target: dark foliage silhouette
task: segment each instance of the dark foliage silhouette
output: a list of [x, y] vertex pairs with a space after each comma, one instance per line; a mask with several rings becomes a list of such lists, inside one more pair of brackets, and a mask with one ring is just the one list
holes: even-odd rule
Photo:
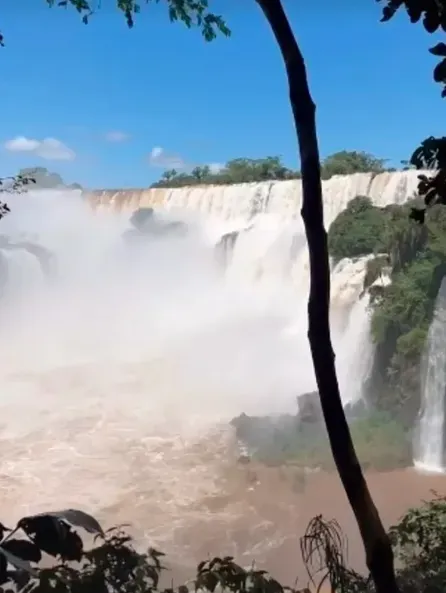
[[[167, 569], [163, 564], [164, 553], [152, 548], [143, 553], [136, 550], [130, 537], [119, 527], [104, 531], [94, 517], [79, 510], [69, 509], [63, 511], [39, 514], [22, 518], [12, 530], [0, 524], [0, 592], [21, 590], [25, 593], [125, 593], [185, 593], [199, 589], [213, 593], [217, 586], [232, 592], [261, 593], [298, 593], [295, 589], [283, 586], [264, 571], [253, 568], [247, 570], [235, 563], [233, 558], [229, 556], [205, 560], [198, 565], [195, 577], [187, 584], [163, 589], [159, 587], [161, 573]], [[87, 547], [78, 531], [88, 532], [93, 540], [92, 545]], [[52, 562], [46, 562], [45, 568], [40, 565], [45, 556], [52, 558]]]
[[[433, 492], [434, 498], [418, 507], [409, 509], [397, 525], [390, 528], [389, 535], [398, 565], [396, 573], [398, 587], [401, 593], [442, 593], [446, 587], [446, 498]], [[324, 583], [328, 582], [333, 592], [340, 593], [375, 593], [376, 588], [370, 575], [362, 575], [349, 568], [347, 562], [347, 542], [337, 521], [327, 521], [320, 515], [311, 520], [305, 533], [301, 540], [301, 548], [303, 559], [308, 571], [310, 580], [319, 590]]]
[[[418, 190], [420, 195], [424, 200], [424, 208], [414, 207], [411, 212], [411, 217], [418, 222], [423, 223], [425, 219], [426, 209], [438, 203], [446, 204], [446, 137], [435, 137], [431, 136], [422, 142], [412, 155], [409, 163], [418, 169], [433, 169], [433, 174], [428, 176], [424, 174], [420, 175]], [[431, 34], [441, 31], [446, 33], [446, 4], [444, 0], [376, 0], [384, 4], [381, 22], [388, 22], [401, 8], [405, 10], [412, 24], [421, 22], [426, 31]], [[430, 53], [441, 59], [434, 69], [433, 74], [434, 81], [442, 85], [441, 97], [446, 98], [446, 43], [440, 42], [429, 49]]]
[[[213, 593], [217, 589], [234, 593], [309, 593], [309, 588], [298, 589], [283, 585], [266, 572], [253, 566], [247, 569], [237, 564], [232, 556], [208, 558], [198, 564], [193, 578], [184, 584], [162, 587], [161, 581], [162, 574], [167, 571], [165, 553], [150, 547], [143, 553], [136, 549], [131, 538], [121, 526], [104, 531], [94, 517], [80, 510], [69, 509], [23, 517], [12, 530], [0, 523], [0, 592], [19, 591], [30, 593], [187, 593], [198, 590]], [[434, 499], [408, 511], [397, 525], [390, 529], [389, 534], [398, 561], [397, 580], [401, 593], [441, 593], [446, 585], [446, 499], [435, 494]], [[348, 567], [348, 543], [338, 522], [318, 516], [312, 519], [300, 540], [300, 549], [308, 574], [308, 582], [317, 592], [327, 583], [335, 593], [375, 593], [377, 589], [370, 575], [363, 575]]]
[[[27, 190], [33, 184], [35, 184], [35, 179], [31, 176], [19, 173], [17, 176], [13, 176], [0, 178], [0, 193], [2, 197], [8, 195], [20, 193]], [[7, 203], [0, 199], [0, 220], [11, 211]]]

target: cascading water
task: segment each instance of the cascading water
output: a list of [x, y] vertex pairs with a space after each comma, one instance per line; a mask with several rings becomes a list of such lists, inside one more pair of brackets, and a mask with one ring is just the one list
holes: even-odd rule
[[427, 471], [443, 472], [445, 467], [444, 453], [445, 445], [445, 408], [446, 386], [446, 278], [443, 278], [437, 297], [433, 319], [429, 330], [425, 355], [422, 364], [422, 385], [421, 390], [422, 400], [418, 430], [416, 430], [414, 448], [416, 466]]
[[[184, 534], [209, 522], [213, 534], [221, 523], [230, 554], [234, 540], [226, 526], [232, 521], [244, 521], [245, 550], [258, 541], [275, 542], [276, 520], [265, 526], [254, 507], [235, 497], [217, 509], [204, 503], [227, 488], [226, 472], [232, 465], [230, 419], [240, 414], [295, 413], [296, 396], [316, 388], [306, 334], [307, 326], [308, 260], [304, 231], [299, 215], [301, 197], [299, 184], [293, 181], [256, 184], [131, 192], [98, 192], [85, 200], [75, 192], [49, 192], [15, 196], [11, 214], [1, 221], [2, 233], [15, 237], [29, 237], [56, 254], [59, 276], [49, 284], [36, 282], [35, 273], [24, 273], [23, 255], [8, 254], [21, 281], [11, 285], [12, 296], [0, 304], [0, 400], [1, 434], [0, 485], [3, 511], [9, 520], [31, 510], [76, 506], [98, 513], [110, 523], [131, 522], [141, 526], [140, 532], [164, 549], [195, 561], [197, 552]], [[341, 387], [345, 403], [357, 400], [367, 366], [360, 342], [369, 353], [366, 301], [360, 298], [366, 260], [342, 262], [332, 275], [332, 323]], [[366, 174], [334, 178], [323, 184], [327, 226], [356, 194], [370, 195], [380, 206], [410, 198], [417, 182], [416, 171], [375, 176]], [[158, 237], [127, 246], [123, 240], [131, 210], [152, 205], [160, 215], [187, 220], [190, 230], [186, 237]], [[224, 275], [212, 249], [222, 234], [242, 229]], [[287, 520], [279, 527], [295, 538], [293, 523]]]
[[363, 396], [362, 387], [365, 380], [369, 378], [372, 368], [374, 351], [370, 336], [370, 315], [368, 310], [370, 298], [366, 295], [359, 299], [353, 306], [349, 316], [347, 328], [336, 348], [338, 373], [341, 392], [344, 404], [354, 404]]
[[[306, 339], [306, 303], [309, 281], [308, 258], [305, 236], [300, 214], [302, 203], [301, 185], [299, 181], [287, 181], [173, 189], [153, 189], [127, 192], [99, 191], [89, 196], [94, 208], [124, 210], [153, 205], [163, 210], [196, 212], [206, 217], [208, 234], [214, 238], [240, 230], [233, 252], [227, 275], [230, 280], [251, 286], [254, 282], [270, 299], [276, 299], [276, 309], [283, 313], [286, 309], [292, 318], [284, 331], [285, 335], [298, 337], [298, 352], [302, 370], [298, 391], [303, 392], [316, 389]], [[367, 312], [367, 299], [360, 299], [365, 271], [365, 261], [344, 262], [333, 272], [332, 289], [332, 325], [335, 348], [338, 354], [338, 369], [345, 403], [354, 401], [360, 396], [363, 373], [351, 362], [356, 355], [364, 374], [370, 371], [372, 352], [369, 337], [369, 316]], [[360, 195], [369, 196], [375, 204], [382, 207], [394, 203], [402, 204], [416, 193], [418, 181], [418, 171], [404, 171], [377, 175], [364, 173], [347, 176], [336, 176], [323, 183], [325, 224], [327, 228], [353, 197]], [[362, 341], [360, 347], [350, 339], [353, 335]], [[353, 319], [349, 331], [346, 317]]]

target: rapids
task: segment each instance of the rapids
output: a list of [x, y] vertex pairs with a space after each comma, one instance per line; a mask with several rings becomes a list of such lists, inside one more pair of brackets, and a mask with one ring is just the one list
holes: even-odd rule
[[[77, 192], [34, 192], [13, 197], [12, 213], [2, 220], [2, 232], [16, 240], [33, 240], [56, 254], [58, 277], [47, 283], [24, 255], [8, 254], [13, 279], [0, 308], [1, 457], [0, 468], [2, 519], [6, 524], [28, 512], [72, 506], [93, 512], [108, 525], [127, 521], [138, 538], [163, 548], [186, 573], [199, 557], [215, 552], [232, 553], [248, 563], [253, 557], [289, 580], [299, 572], [298, 538], [312, 512], [338, 513], [354, 539], [356, 533], [336, 476], [309, 474], [303, 487], [291, 470], [256, 469], [257, 480], [236, 462], [238, 451], [228, 421], [238, 413], [259, 414], [295, 412], [297, 396], [316, 387], [306, 337], [306, 305], [308, 278], [306, 247], [299, 211], [300, 190], [294, 181], [240, 186], [130, 192], [99, 192], [86, 197]], [[361, 382], [370, 370], [371, 352], [366, 304], [360, 297], [366, 261], [343, 261], [333, 271], [332, 325], [344, 403], [361, 397]], [[368, 175], [334, 178], [324, 185], [327, 224], [358, 193], [370, 195], [379, 205], [407, 200], [416, 188], [416, 176], [410, 172], [374, 177]], [[380, 503], [388, 520], [395, 520], [408, 504], [428, 495], [431, 482], [409, 471], [370, 479], [379, 486]], [[156, 237], [129, 249], [122, 240], [132, 209], [154, 205], [159, 216], [186, 221], [190, 227], [186, 237]], [[224, 233], [253, 226], [239, 238], [226, 271], [216, 264], [214, 245]], [[399, 480], [398, 493], [409, 493], [394, 502], [395, 480]]]

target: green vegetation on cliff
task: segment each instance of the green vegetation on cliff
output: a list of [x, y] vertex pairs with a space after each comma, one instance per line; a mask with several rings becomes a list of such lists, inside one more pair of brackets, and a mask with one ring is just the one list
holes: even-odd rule
[[[153, 184], [152, 187], [181, 187], [199, 185], [226, 185], [277, 180], [300, 179], [300, 173], [284, 166], [279, 156], [269, 156], [261, 159], [240, 158], [232, 159], [220, 168], [205, 166], [197, 166], [190, 173], [180, 172], [174, 169], [165, 171], [160, 180]], [[385, 159], [379, 159], [365, 152], [349, 151], [341, 151], [327, 157], [321, 164], [321, 173], [322, 179], [327, 179], [335, 175], [345, 175], [357, 173], [380, 173], [390, 169], [385, 168]]]
[[[326, 432], [322, 421], [308, 422], [296, 416], [275, 417], [255, 417], [241, 416], [233, 420], [237, 438], [245, 444], [255, 461], [274, 466], [289, 465], [303, 469], [320, 469], [331, 471], [335, 469], [334, 461], [330, 449]], [[385, 471], [412, 466], [412, 456], [410, 435], [397, 420], [390, 418], [388, 414], [366, 411], [358, 418], [352, 418], [349, 422], [353, 441], [361, 464], [365, 469]]]
[[386, 224], [386, 219], [380, 209], [373, 207], [370, 197], [356, 196], [348, 205], [347, 209], [340, 213], [331, 225], [328, 236], [330, 254], [336, 261], [349, 256], [351, 258], [376, 253], [382, 250]]
[[[375, 383], [378, 374], [381, 378], [378, 401], [385, 408], [401, 414], [405, 422], [412, 423], [419, 406], [419, 365], [429, 326], [432, 319], [435, 301], [442, 279], [446, 272], [446, 206], [437, 205], [431, 209], [426, 225], [420, 225], [410, 219], [409, 214], [412, 204], [382, 208], [375, 207], [368, 198], [358, 197], [350, 202], [346, 210], [340, 214], [330, 227], [328, 235], [329, 246], [334, 259], [382, 254], [368, 261], [365, 288], [370, 290], [373, 310], [372, 321], [372, 334], [377, 347], [375, 375]], [[371, 287], [384, 267], [390, 268], [391, 282]]]
[[[394, 205], [383, 208], [375, 207], [369, 198], [357, 195], [333, 222], [328, 233], [329, 250], [334, 260], [369, 256], [363, 288], [370, 292], [372, 312], [372, 336], [376, 346], [375, 364], [368, 387], [369, 397], [373, 410], [350, 420], [351, 433], [358, 456], [364, 467], [385, 470], [412, 465], [411, 434], [420, 405], [420, 363], [441, 280], [446, 273], [446, 206], [438, 205], [431, 208], [425, 225], [419, 225], [408, 216], [414, 201], [402, 206]], [[320, 467], [328, 470], [334, 467], [325, 430], [322, 423], [312, 420], [310, 424], [299, 422], [297, 417], [290, 416], [277, 422], [267, 418], [245, 420], [243, 425], [237, 425], [237, 436], [249, 447], [257, 461], [270, 464], [291, 464], [301, 467]], [[377, 282], [380, 277], [388, 274], [391, 282]]]

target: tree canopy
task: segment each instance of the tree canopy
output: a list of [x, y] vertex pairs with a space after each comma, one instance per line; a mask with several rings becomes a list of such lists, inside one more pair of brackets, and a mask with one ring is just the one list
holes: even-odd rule
[[364, 172], [381, 173], [388, 170], [385, 165], [387, 159], [379, 159], [368, 153], [361, 151], [348, 151], [344, 150], [327, 157], [321, 164], [321, 175], [323, 179], [327, 179], [335, 175], [345, 175]]
[[[278, 180], [301, 179], [300, 171], [290, 169], [283, 164], [280, 156], [269, 156], [261, 159], [243, 158], [236, 158], [229, 161], [223, 166], [217, 169], [206, 165], [195, 167], [190, 173], [180, 172], [174, 169], [168, 170], [163, 173], [160, 180], [154, 183], [151, 187], [181, 187], [197, 185], [218, 185]], [[385, 159], [380, 159], [366, 152], [350, 151], [340, 151], [329, 156], [321, 162], [321, 175], [324, 180], [336, 175], [347, 175], [355, 173], [372, 173], [377, 174], [391, 169], [385, 167]]]
[[[196, 25], [201, 31], [206, 41], [212, 41], [218, 33], [228, 36], [230, 35], [230, 30], [221, 16], [214, 13], [209, 10], [207, 0], [170, 0], [166, 3], [169, 17], [172, 22], [178, 21], [183, 23], [189, 28]], [[82, 0], [45, 0], [50, 7], [57, 5], [65, 8], [72, 7], [80, 14], [84, 23], [88, 24], [90, 18], [99, 10], [101, 3], [96, 1]], [[123, 14], [129, 27], [133, 27], [135, 16], [139, 14], [143, 5], [150, 3], [150, 0], [116, 0], [116, 6]]]
[[383, 236], [385, 229], [386, 221], [379, 208], [373, 206], [370, 197], [358, 196], [350, 201], [346, 209], [339, 214], [330, 227], [328, 235], [328, 244], [331, 255], [336, 261], [346, 257], [352, 258], [379, 252], [383, 246]]

